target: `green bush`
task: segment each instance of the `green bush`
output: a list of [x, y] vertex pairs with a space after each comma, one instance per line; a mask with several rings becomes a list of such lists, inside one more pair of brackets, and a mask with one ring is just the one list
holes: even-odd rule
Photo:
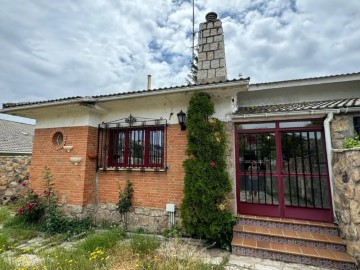
[[344, 141], [344, 148], [348, 148], [347, 149], [351, 148], [360, 147], [360, 139], [358, 134], [357, 134], [353, 137], [355, 138], [346, 138]]
[[25, 198], [25, 202], [19, 207], [17, 214], [18, 216], [28, 223], [36, 223], [40, 222], [44, 215], [45, 211], [45, 207], [38, 195], [31, 193]]
[[65, 233], [69, 236], [82, 233], [92, 228], [92, 223], [90, 219], [73, 219], [65, 216], [57, 206], [52, 206], [47, 209], [44, 220], [42, 230], [46, 233], [52, 235], [60, 233]]
[[120, 214], [124, 214], [127, 212], [128, 212], [132, 205], [133, 189], [132, 184], [129, 179], [128, 179], [123, 190], [119, 186], [120, 191], [119, 192], [119, 199], [117, 205], [117, 210]]
[[187, 138], [188, 140], [186, 153], [190, 156], [184, 161], [183, 166], [185, 171], [184, 188], [184, 195], [181, 207], [181, 211], [182, 223], [185, 231], [194, 237], [207, 239], [211, 243], [215, 242], [217, 246], [226, 249], [231, 249], [232, 232], [232, 228], [235, 222], [235, 218], [227, 209], [227, 203], [226, 196], [231, 190], [231, 183], [226, 168], [226, 154], [227, 142], [222, 122], [214, 118], [210, 118], [215, 112], [213, 103], [210, 96], [205, 93], [195, 93], [190, 100], [187, 112]]

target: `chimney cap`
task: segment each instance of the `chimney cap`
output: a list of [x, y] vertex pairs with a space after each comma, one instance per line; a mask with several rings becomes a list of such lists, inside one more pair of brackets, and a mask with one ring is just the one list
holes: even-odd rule
[[217, 13], [213, 12], [208, 12], [210, 13], [207, 13], [205, 17], [207, 23], [208, 22], [213, 22], [217, 20]]

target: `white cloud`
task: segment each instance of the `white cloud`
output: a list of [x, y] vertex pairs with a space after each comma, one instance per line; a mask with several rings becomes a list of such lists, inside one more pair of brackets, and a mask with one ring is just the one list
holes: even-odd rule
[[[152, 74], [153, 88], [185, 84], [191, 52], [192, 7], [190, 1], [153, 0], [149, 1], [116, 1], [108, 0], [86, 1], [10, 1], [2, 0], [0, 14], [0, 58], [0, 103], [53, 99], [71, 96], [85, 96], [146, 89], [147, 74]], [[196, 30], [208, 11], [215, 11], [223, 21], [225, 40], [228, 74], [229, 79], [237, 77], [239, 73], [251, 77], [251, 82], [272, 81], [359, 71], [360, 53], [360, 2], [356, 0], [342, 1], [338, 0], [298, 1], [279, 0], [233, 1], [206, 0], [196, 2]]]

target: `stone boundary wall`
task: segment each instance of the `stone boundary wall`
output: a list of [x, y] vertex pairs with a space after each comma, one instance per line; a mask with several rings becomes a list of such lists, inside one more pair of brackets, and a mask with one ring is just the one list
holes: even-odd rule
[[334, 198], [335, 212], [342, 238], [346, 241], [348, 253], [353, 256], [358, 263], [360, 263], [360, 149], [355, 150], [347, 149], [346, 150], [333, 152], [333, 160], [332, 160], [334, 179]]
[[[130, 211], [127, 214], [127, 229], [130, 231], [142, 230], [145, 232], [160, 233], [164, 232], [165, 229], [170, 228], [169, 221], [169, 213], [164, 209], [141, 207], [131, 207]], [[90, 217], [95, 223], [99, 224], [105, 221], [111, 223], [113, 223], [125, 225], [120, 214], [116, 209], [116, 204], [105, 204], [103, 203], [96, 206], [92, 204], [85, 206], [63, 205], [62, 209], [66, 215], [77, 218], [81, 218]], [[180, 223], [179, 213], [179, 209], [176, 209], [175, 214], [175, 224]]]
[[332, 160], [334, 195], [334, 201], [335, 213], [340, 230], [341, 236], [347, 244], [347, 250], [349, 254], [353, 256], [360, 266], [360, 149], [343, 149], [343, 143], [346, 138], [354, 137], [353, 116], [359, 116], [359, 114], [349, 113], [347, 114], [335, 115], [333, 120], [331, 123], [331, 135], [333, 151], [332, 154]]
[[6, 204], [11, 198], [13, 196], [21, 195], [24, 190], [22, 187], [22, 182], [29, 179], [29, 170], [32, 156], [0, 156], [0, 204]]

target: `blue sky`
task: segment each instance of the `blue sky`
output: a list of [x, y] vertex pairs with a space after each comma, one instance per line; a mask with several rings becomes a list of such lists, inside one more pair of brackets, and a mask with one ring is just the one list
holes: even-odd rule
[[[152, 88], [166, 87], [185, 84], [185, 79], [189, 69], [188, 64], [191, 54], [192, 6], [190, 1], [152, 0], [145, 1], [137, 0], [56, 1], [40, 0], [34, 1], [0, 0], [2, 8], [0, 12], [0, 103], [44, 100], [74, 96], [88, 96], [146, 89], [147, 74], [152, 74]], [[245, 77], [250, 77], [252, 83], [273, 81], [356, 72], [360, 72], [360, 0], [343, 0], [234, 0], [230, 1], [206, 0], [202, 1], [198, 0], [195, 4], [195, 30], [209, 11], [215, 11], [223, 22], [228, 79], [237, 78], [240, 73]]]

